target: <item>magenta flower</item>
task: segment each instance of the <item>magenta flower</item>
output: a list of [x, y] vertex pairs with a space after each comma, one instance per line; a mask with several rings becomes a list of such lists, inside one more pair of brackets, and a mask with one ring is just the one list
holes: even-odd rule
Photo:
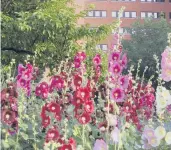
[[111, 91], [110, 96], [111, 100], [114, 100], [116, 102], [123, 102], [125, 97], [124, 91], [120, 88], [113, 88]]
[[93, 63], [96, 67], [97, 66], [101, 64], [101, 56], [99, 54], [95, 54], [97, 55], [93, 58]]
[[86, 53], [84, 52], [78, 52], [75, 57], [76, 58], [80, 59], [80, 61], [84, 61], [86, 58]]
[[122, 71], [123, 68], [121, 66], [118, 62], [113, 63], [115, 64], [111, 64], [111, 67], [110, 65], [109, 70], [112, 74], [113, 75], [119, 75]]
[[49, 91], [51, 94], [54, 90], [58, 90], [57, 91], [62, 89], [64, 86], [64, 80], [59, 76], [53, 76], [51, 80], [51, 83], [49, 87]]
[[127, 58], [127, 54], [125, 54], [122, 56], [122, 60], [121, 63], [123, 68], [126, 68], [127, 66], [128, 61]]
[[119, 85], [123, 87], [125, 89], [127, 89], [128, 88], [129, 80], [128, 76], [121, 76], [119, 79]]
[[114, 52], [110, 54], [109, 57], [109, 61], [118, 61], [120, 58], [120, 52]]
[[101, 139], [97, 139], [95, 142], [93, 149], [94, 150], [107, 150], [107, 145], [104, 140]]
[[74, 67], [76, 68], [80, 68], [81, 64], [81, 60], [78, 58], [74, 58]]

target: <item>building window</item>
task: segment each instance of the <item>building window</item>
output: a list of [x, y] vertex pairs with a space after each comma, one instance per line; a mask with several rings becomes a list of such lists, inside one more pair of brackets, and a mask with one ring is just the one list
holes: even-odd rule
[[92, 11], [88, 11], [87, 17], [102, 17], [102, 18], [107, 16], [107, 15], [106, 11], [100, 10], [94, 10]]
[[141, 0], [141, 2], [165, 2], [165, 0]]
[[98, 49], [100, 49], [106, 51], [108, 49], [107, 44], [99, 44], [95, 47]]
[[158, 12], [141, 12], [141, 18], [156, 18], [154, 19], [160, 18], [160, 13]]
[[[119, 33], [122, 34], [129, 34], [126, 27], [122, 27], [124, 28], [119, 28]], [[116, 30], [112, 30], [112, 34], [115, 34], [116, 32]]]
[[[121, 19], [122, 17], [125, 18], [136, 18], [136, 12], [123, 12], [123, 14], [121, 14]], [[119, 12], [117, 11], [113, 11], [112, 13], [112, 17], [117, 18], [119, 16]]]

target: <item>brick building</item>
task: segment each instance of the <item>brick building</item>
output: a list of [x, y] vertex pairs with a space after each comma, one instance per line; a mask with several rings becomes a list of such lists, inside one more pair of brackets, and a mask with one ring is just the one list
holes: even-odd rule
[[[85, 8], [90, 4], [94, 4], [95, 8], [91, 11], [89, 11], [87, 15], [82, 22], [83, 23], [87, 24], [88, 23], [93, 28], [97, 27], [102, 24], [108, 24], [114, 21], [118, 16], [118, 12], [121, 8], [123, 5], [125, 8], [121, 18], [122, 22], [121, 26], [120, 33], [123, 33], [125, 38], [130, 38], [129, 33], [127, 33], [125, 29], [126, 27], [130, 27], [132, 23], [136, 21], [137, 18], [140, 18], [142, 20], [145, 18], [151, 17], [155, 20], [156, 20], [160, 17], [161, 13], [164, 14], [164, 15], [168, 22], [170, 22], [171, 20], [171, 0], [76, 0], [77, 3], [81, 5], [83, 9], [87, 9]], [[98, 46], [103, 50], [107, 50], [109, 45], [111, 44], [112, 36], [112, 32], [111, 35], [104, 41]]]

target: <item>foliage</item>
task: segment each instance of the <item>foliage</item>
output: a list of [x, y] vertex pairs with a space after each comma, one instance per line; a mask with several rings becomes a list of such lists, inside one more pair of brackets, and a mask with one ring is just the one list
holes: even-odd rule
[[143, 23], [141, 22], [143, 21], [139, 20], [133, 24], [131, 28], [128, 28], [128, 31], [131, 35], [131, 40], [123, 40], [122, 43], [124, 48], [128, 53], [128, 55], [130, 59], [130, 63], [136, 67], [137, 67], [137, 60], [142, 59], [142, 63], [140, 69], [140, 75], [144, 74], [143, 73], [144, 68], [147, 66], [149, 67], [146, 73], [146, 77], [150, 79], [150, 76], [154, 75], [154, 85], [156, 86], [155, 80], [157, 76], [156, 72], [155, 71], [156, 66], [154, 65], [156, 64], [154, 58], [153, 60], [153, 55], [159, 56], [158, 57], [160, 61], [161, 57], [161, 53], [163, 50], [167, 45], [167, 35], [171, 30], [171, 25], [164, 19], [162, 18], [159, 20], [154, 21], [154, 19], [145, 19]]
[[93, 50], [98, 42], [106, 37], [110, 33], [113, 28], [116, 28], [117, 24], [113, 23], [110, 25], [102, 25], [95, 31], [90, 30], [88, 25], [77, 26], [77, 22], [78, 18], [85, 16], [86, 12], [85, 10], [79, 14], [75, 14], [75, 9], [77, 6], [70, 0], [25, 0], [19, 1], [21, 0], [14, 1], [10, 0], [8, 1], [2, 1], [2, 36], [1, 34], [2, 42], [2, 59], [1, 61], [3, 66], [8, 65], [11, 61], [11, 59], [15, 59], [17, 64], [23, 62], [30, 54], [29, 60], [35, 64], [40, 67], [47, 66], [51, 68], [51, 69], [56, 67], [55, 65], [65, 58], [70, 56], [83, 47], [76, 42], [76, 41], [80, 40], [87, 41], [88, 49]]

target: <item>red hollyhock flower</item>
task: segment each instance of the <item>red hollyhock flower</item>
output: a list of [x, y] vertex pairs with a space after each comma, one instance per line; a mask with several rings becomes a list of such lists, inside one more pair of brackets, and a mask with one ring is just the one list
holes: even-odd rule
[[110, 93], [110, 97], [112, 101], [113, 100], [116, 102], [123, 102], [125, 97], [124, 91], [120, 88], [113, 88]]
[[78, 75], [74, 75], [74, 85], [80, 87], [82, 83], [82, 78]]
[[12, 124], [10, 128], [8, 129], [8, 133], [11, 135], [13, 135], [17, 133], [18, 131], [18, 121], [16, 119]]
[[45, 82], [40, 83], [38, 86], [37, 86], [35, 91], [35, 95], [41, 97], [39, 98], [46, 99], [48, 96], [48, 84]]
[[43, 116], [42, 119], [42, 127], [45, 128], [49, 126], [50, 124], [50, 117], [48, 116]]
[[121, 45], [119, 45], [118, 48], [120, 52], [122, 52], [123, 46]]
[[72, 149], [72, 150], [76, 150], [76, 140], [74, 138], [70, 137], [68, 143], [71, 145]]
[[90, 97], [90, 89], [86, 87], [82, 88], [80, 88], [76, 91], [75, 95], [77, 96], [75, 97], [78, 97], [84, 101], [88, 100]]
[[55, 102], [50, 102], [47, 106], [49, 111], [57, 114], [60, 114], [60, 105]]
[[74, 106], [78, 107], [79, 106], [84, 102], [82, 98], [74, 96], [72, 103]]
[[47, 131], [46, 136], [46, 142], [53, 141], [57, 141], [59, 137], [59, 133], [57, 129], [53, 128], [51, 128]]
[[78, 120], [80, 124], [86, 124], [90, 122], [91, 120], [90, 114], [86, 113], [83, 113], [79, 118]]
[[119, 75], [122, 71], [123, 68], [121, 66], [118, 62], [116, 62], [110, 66], [109, 70], [112, 74], [113, 75]]
[[8, 125], [10, 125], [15, 121], [16, 117], [16, 112], [9, 110], [4, 109], [3, 111], [2, 109], [2, 115], [1, 113], [2, 116], [1, 117], [2, 121]]
[[94, 111], [94, 105], [93, 101], [89, 100], [90, 101], [86, 101], [84, 105], [84, 108], [87, 113], [93, 113]]
[[55, 90], [57, 90], [57, 91], [62, 89], [64, 86], [64, 80], [59, 76], [53, 76], [51, 80], [51, 83], [49, 89], [50, 94], [51, 93]]
[[59, 150], [73, 150], [71, 145], [69, 144], [66, 144], [62, 145], [62, 146], [57, 149]]
[[13, 111], [17, 111], [18, 110], [17, 103], [17, 99], [14, 97], [10, 96], [9, 98], [10, 106]]

